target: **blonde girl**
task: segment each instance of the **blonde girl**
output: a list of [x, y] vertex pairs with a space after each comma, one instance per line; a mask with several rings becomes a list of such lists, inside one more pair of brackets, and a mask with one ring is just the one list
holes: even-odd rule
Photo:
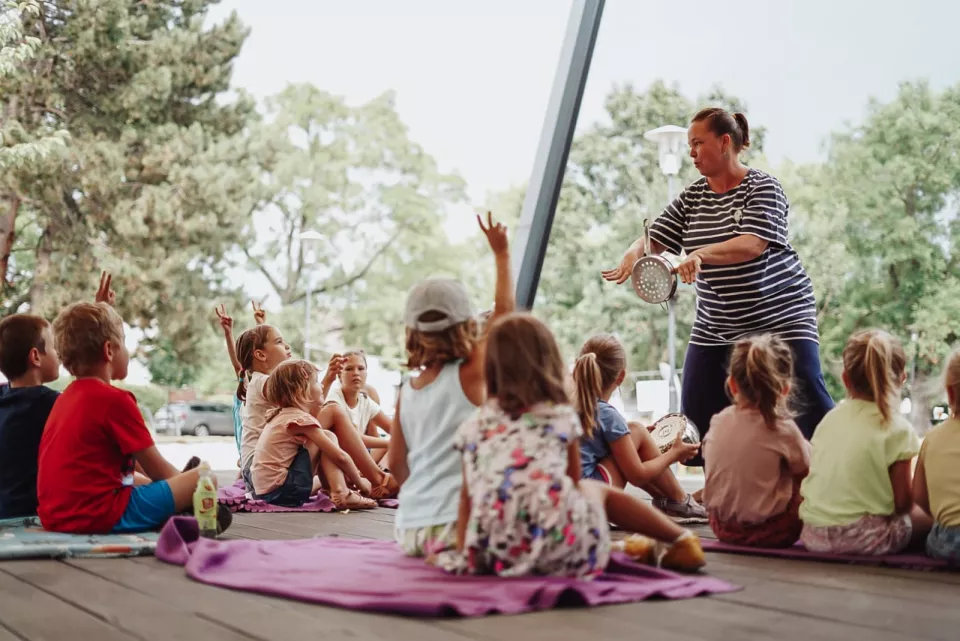
[[506, 577], [533, 575], [571, 576], [591, 578], [603, 572], [609, 560], [611, 547], [608, 519], [626, 529], [652, 535], [644, 561], [659, 561], [663, 566], [692, 572], [706, 563], [698, 539], [644, 501], [601, 482], [581, 479], [578, 440], [582, 432], [577, 412], [570, 404], [564, 385], [564, 363], [554, 336], [542, 322], [527, 314], [511, 314], [493, 323], [486, 348], [485, 367], [488, 401], [460, 429], [455, 446], [462, 452], [463, 479], [458, 520], [457, 553], [440, 557], [440, 566], [473, 574], [494, 574]]
[[288, 360], [277, 366], [267, 379], [263, 389], [264, 399], [273, 407], [256, 446], [250, 473], [255, 497], [272, 504], [287, 507], [298, 507], [304, 504], [317, 489], [314, 482], [315, 474], [324, 480], [331, 499], [339, 509], [364, 509], [376, 507], [376, 501], [365, 498], [347, 486], [347, 479], [366, 496], [372, 489], [370, 482], [362, 476], [350, 456], [338, 446], [336, 436], [323, 428], [314, 415], [323, 402], [317, 367], [305, 360]]
[[932, 557], [960, 564], [960, 417], [960, 351], [956, 351], [950, 357], [945, 370], [945, 387], [950, 409], [950, 417], [927, 434], [921, 447], [914, 478], [913, 493], [915, 504], [934, 519], [934, 523], [926, 542], [926, 552]]
[[799, 487], [809, 468], [809, 446], [793, 419], [787, 403], [792, 387], [793, 359], [791, 349], [784, 340], [772, 335], [766, 334], [738, 341], [732, 349], [727, 385], [733, 404], [714, 416], [704, 441], [705, 477], [704, 504], [709, 513], [711, 528], [719, 540], [736, 545], [773, 548], [790, 547], [798, 540], [802, 527], [798, 512], [800, 502]]
[[[460, 459], [453, 446], [457, 430], [485, 399], [486, 390], [483, 371], [484, 336], [478, 332], [478, 322], [467, 292], [461, 283], [451, 279], [433, 278], [419, 283], [409, 293], [405, 309], [407, 365], [417, 375], [403, 382], [398, 396], [396, 414], [388, 451], [388, 467], [400, 483], [400, 504], [396, 517], [396, 538], [407, 555], [434, 558], [437, 553], [454, 548], [461, 480]], [[478, 222], [495, 257], [496, 271], [495, 318], [513, 311], [514, 301], [506, 227], [495, 223], [488, 212], [486, 227], [478, 216]]]
[[672, 464], [685, 461], [699, 452], [699, 446], [678, 441], [666, 452], [661, 454], [646, 428], [638, 423], [628, 423], [608, 401], [626, 377], [626, 353], [620, 341], [610, 334], [600, 334], [587, 339], [574, 366], [573, 376], [575, 405], [584, 433], [579, 445], [583, 477], [603, 482], [621, 489], [629, 483], [645, 490], [654, 497], [654, 504], [669, 515], [682, 518], [706, 518], [706, 512], [680, 485], [670, 468]]
[[919, 452], [919, 439], [909, 422], [898, 414], [901, 387], [905, 379], [906, 356], [900, 342], [885, 331], [873, 329], [856, 333], [849, 340], [843, 352], [843, 381], [848, 397], [824, 417], [813, 436], [810, 472], [800, 488], [803, 498], [799, 513], [804, 524], [801, 540], [809, 550], [842, 554], [885, 555], [903, 551], [913, 540], [922, 541], [932, 525], [930, 518], [913, 505], [911, 461]]

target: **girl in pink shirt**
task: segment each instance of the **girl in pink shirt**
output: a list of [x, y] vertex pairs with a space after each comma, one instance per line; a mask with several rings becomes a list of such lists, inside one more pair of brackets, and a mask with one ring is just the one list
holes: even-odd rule
[[[331, 432], [322, 428], [320, 422], [314, 415], [324, 402], [316, 366], [304, 360], [288, 360], [277, 366], [267, 379], [263, 389], [265, 400], [275, 408], [267, 413], [267, 421], [257, 442], [251, 468], [251, 479], [256, 497], [272, 504], [287, 507], [300, 507], [317, 489], [314, 484], [315, 474], [325, 483], [332, 500], [339, 509], [360, 509], [376, 507], [376, 502], [359, 494], [368, 495], [373, 491], [370, 482], [362, 476], [350, 456], [339, 447], [337, 437]], [[348, 480], [359, 492], [347, 486]]]
[[799, 486], [809, 469], [810, 446], [793, 420], [787, 404], [791, 388], [793, 365], [792, 352], [784, 341], [772, 335], [761, 335], [737, 342], [732, 350], [727, 385], [734, 404], [713, 417], [703, 448], [706, 463], [704, 501], [709, 514], [711, 528], [719, 540], [730, 544], [757, 547], [779, 548], [792, 546], [799, 538], [802, 528], [798, 513], [800, 503]]

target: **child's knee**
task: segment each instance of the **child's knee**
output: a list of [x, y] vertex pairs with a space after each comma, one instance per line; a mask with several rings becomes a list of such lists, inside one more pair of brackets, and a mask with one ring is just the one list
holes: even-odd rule
[[330, 402], [324, 405], [320, 410], [318, 418], [323, 428], [331, 429], [343, 424], [344, 420], [349, 421], [349, 417], [346, 414], [345, 410], [337, 403]]

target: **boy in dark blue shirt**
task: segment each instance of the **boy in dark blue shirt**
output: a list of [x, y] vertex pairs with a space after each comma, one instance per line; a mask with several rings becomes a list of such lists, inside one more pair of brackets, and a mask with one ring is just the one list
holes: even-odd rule
[[9, 382], [0, 386], [0, 518], [10, 518], [37, 514], [37, 481], [39, 445], [45, 424], [59, 393], [44, 386], [59, 377], [60, 361], [55, 348], [50, 324], [42, 317], [26, 314], [15, 314], [0, 320], [0, 370]]

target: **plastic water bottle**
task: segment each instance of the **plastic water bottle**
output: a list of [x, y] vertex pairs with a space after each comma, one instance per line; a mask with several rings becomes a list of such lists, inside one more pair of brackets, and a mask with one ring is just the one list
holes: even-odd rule
[[198, 468], [199, 474], [199, 480], [193, 497], [194, 513], [202, 537], [217, 538], [217, 513], [218, 509], [217, 492], [209, 463], [203, 460]]

